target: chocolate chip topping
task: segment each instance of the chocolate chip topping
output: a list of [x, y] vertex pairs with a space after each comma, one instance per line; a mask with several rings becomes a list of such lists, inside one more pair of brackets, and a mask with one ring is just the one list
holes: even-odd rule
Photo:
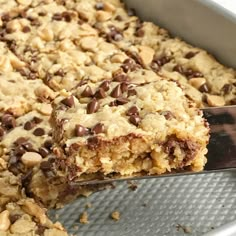
[[132, 115], [129, 117], [129, 121], [136, 126], [140, 123], [141, 119], [138, 115]]
[[191, 78], [204, 77], [202, 73], [197, 71], [195, 71], [191, 69], [188, 69], [184, 71], [184, 75], [189, 79]]
[[107, 41], [110, 42], [113, 40], [115, 41], [119, 41], [123, 39], [123, 37], [122, 32], [115, 27], [113, 26], [111, 26], [110, 29], [110, 31], [107, 36]]
[[120, 85], [121, 91], [123, 93], [127, 91], [128, 89], [128, 85], [130, 85], [126, 82], [122, 82]]
[[17, 146], [14, 151], [14, 154], [17, 156], [22, 156], [26, 151], [24, 147], [22, 146]]
[[122, 86], [118, 85], [111, 91], [110, 96], [116, 98], [120, 97], [122, 93], [121, 88], [121, 87]]
[[164, 56], [160, 58], [156, 58], [152, 61], [155, 63], [160, 67], [164, 65], [169, 62], [170, 62], [171, 58], [166, 56]]
[[70, 107], [74, 106], [74, 100], [73, 96], [70, 96], [66, 98], [61, 101], [61, 103], [62, 103], [67, 106]]
[[35, 127], [35, 123], [31, 121], [27, 121], [24, 125], [24, 129], [26, 130], [30, 130]]
[[206, 83], [204, 84], [201, 86], [200, 85], [199, 91], [202, 92], [209, 93], [210, 91], [210, 89]]
[[53, 165], [49, 160], [48, 161], [44, 161], [40, 163], [40, 169], [43, 171], [50, 171], [52, 169]]
[[90, 86], [88, 85], [87, 85], [84, 90], [81, 94], [82, 97], [89, 97], [93, 96], [93, 92]]
[[173, 71], [175, 71], [181, 74], [184, 74], [184, 68], [182, 66], [178, 65], [176, 65], [175, 67], [174, 65]]
[[222, 90], [224, 94], [228, 94], [232, 91], [233, 87], [233, 85], [231, 84], [225, 84], [222, 88]]
[[99, 87], [103, 89], [104, 91], [108, 91], [110, 87], [109, 84], [110, 86], [110, 82], [108, 81], [103, 81], [100, 85]]
[[164, 112], [160, 112], [162, 113], [160, 114], [164, 116], [166, 120], [170, 120], [176, 117], [174, 115], [171, 111], [162, 111]]
[[13, 224], [14, 224], [17, 220], [21, 218], [21, 215], [19, 214], [10, 214], [9, 218], [12, 225]]
[[75, 128], [75, 136], [77, 137], [81, 137], [87, 135], [88, 135], [88, 129], [81, 125], [76, 125]]
[[127, 81], [128, 77], [127, 75], [119, 71], [113, 74], [113, 80], [119, 82]]
[[91, 114], [97, 112], [99, 108], [99, 104], [96, 98], [93, 98], [87, 105], [87, 114]]
[[4, 114], [1, 119], [2, 125], [4, 127], [9, 130], [10, 129], [15, 128], [16, 126], [16, 121], [14, 117], [12, 115], [8, 114]]
[[185, 56], [185, 58], [190, 59], [195, 56], [198, 52], [190, 52], [192, 51], [188, 52]]
[[44, 147], [48, 149], [49, 151], [51, 149], [53, 145], [53, 141], [51, 140], [46, 140], [44, 143]]
[[32, 121], [36, 124], [38, 124], [42, 122], [44, 120], [38, 117], [33, 117]]
[[105, 129], [104, 124], [100, 123], [97, 124], [92, 128], [91, 132], [94, 134], [104, 133]]
[[61, 77], [65, 76], [65, 73], [63, 69], [61, 68], [53, 74], [56, 76], [61, 76]]
[[36, 128], [33, 132], [34, 135], [37, 136], [43, 136], [45, 134], [45, 130], [42, 128]]
[[129, 58], [125, 59], [122, 66], [121, 67], [126, 74], [128, 71], [133, 71], [137, 68], [136, 65], [135, 61]]
[[121, 98], [117, 98], [115, 101], [117, 105], [123, 105], [129, 102], [129, 99], [120, 97]]
[[31, 31], [30, 27], [28, 26], [24, 26], [22, 29], [23, 34], [24, 33], [27, 33]]
[[104, 89], [100, 88], [95, 92], [94, 97], [98, 98], [96, 99], [101, 99], [106, 97], [106, 93], [105, 93]]
[[15, 140], [14, 144], [17, 145], [21, 145], [27, 142], [28, 140], [28, 139], [24, 137], [22, 137], [18, 138], [17, 140]]
[[133, 106], [129, 108], [126, 114], [129, 116], [134, 115], [138, 115], [139, 113], [138, 108], [135, 106]]
[[44, 147], [40, 147], [39, 150], [39, 152], [44, 159], [49, 153], [48, 149]]
[[55, 13], [52, 17], [52, 19], [57, 21], [61, 21], [63, 18], [61, 14], [62, 13]]

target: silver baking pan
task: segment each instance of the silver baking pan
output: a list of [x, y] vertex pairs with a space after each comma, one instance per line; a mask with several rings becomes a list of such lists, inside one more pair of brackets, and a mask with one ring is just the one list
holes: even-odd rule
[[[60, 210], [56, 211], [51, 211], [51, 216], [55, 219], [61, 221], [69, 231], [75, 235], [86, 236], [171, 236], [180, 236], [184, 235], [199, 236], [206, 234], [206, 236], [231, 236], [236, 235], [235, 231], [236, 209], [236, 172], [219, 172], [208, 174], [174, 177], [159, 179], [142, 180], [138, 181], [136, 191], [131, 190], [125, 182], [117, 183], [116, 188], [96, 193], [88, 198], [82, 198]], [[220, 61], [225, 64], [236, 68], [236, 17], [233, 12], [227, 10], [223, 7], [212, 1], [208, 0], [126, 0], [127, 5], [136, 9], [138, 15], [144, 20], [150, 20], [168, 29], [172, 35], [180, 37], [192, 44], [203, 48], [207, 50], [211, 53]], [[89, 224], [83, 225], [79, 223], [79, 216], [83, 211], [87, 211], [89, 218]], [[120, 219], [117, 223], [110, 219], [110, 214], [116, 210], [120, 212]], [[86, 209], [85, 205], [89, 202], [92, 204], [91, 208]], [[176, 23], [173, 27], [173, 21]], [[232, 4], [235, 0], [231, 0]]]

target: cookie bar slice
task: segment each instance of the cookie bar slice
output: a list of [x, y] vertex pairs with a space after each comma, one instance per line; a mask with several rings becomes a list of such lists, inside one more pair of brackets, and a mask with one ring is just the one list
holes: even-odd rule
[[11, 235], [12, 236], [29, 236], [33, 235], [38, 236], [51, 236], [55, 235], [62, 236], [66, 236], [68, 235], [65, 230], [59, 222], [53, 223], [48, 219], [46, 209], [43, 208], [36, 203], [33, 199], [29, 198], [24, 198], [16, 202], [11, 202], [6, 205], [4, 209], [1, 210], [0, 215], [0, 235], [5, 236]]
[[70, 180], [77, 180], [85, 178], [93, 178], [93, 174], [110, 175], [108, 174], [131, 175], [143, 172], [151, 175], [167, 173], [176, 170], [188, 169], [194, 171], [202, 170], [206, 161], [205, 155], [207, 151], [206, 146], [209, 139], [209, 128], [200, 111], [186, 98], [181, 88], [174, 82], [160, 79], [159, 81], [141, 84], [132, 84], [125, 82], [113, 82], [105, 81], [101, 83], [81, 86], [73, 95], [65, 94], [55, 99], [55, 104], [52, 116], [53, 132], [57, 147], [55, 149], [59, 164], [58, 170], [67, 175]]

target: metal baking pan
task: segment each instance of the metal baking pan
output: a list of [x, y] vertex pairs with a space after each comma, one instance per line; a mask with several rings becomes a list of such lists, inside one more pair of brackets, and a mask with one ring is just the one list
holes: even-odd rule
[[[208, 174], [165, 178], [161, 179], [142, 180], [138, 182], [138, 188], [134, 191], [130, 190], [125, 183], [118, 183], [115, 189], [107, 190], [100, 192], [94, 194], [88, 198], [82, 198], [60, 210], [51, 212], [52, 217], [62, 222], [69, 231], [75, 235], [86, 236], [173, 236], [180, 236], [184, 235], [199, 236], [203, 235], [208, 232], [214, 232], [210, 236], [218, 235], [227, 236], [236, 234], [226, 234], [216, 228], [236, 219], [236, 172], [220, 172]], [[186, 41], [194, 45], [204, 48], [214, 55], [217, 59], [226, 65], [236, 68], [236, 15], [213, 1], [207, 0], [125, 0], [128, 6], [135, 7], [137, 14], [144, 20], [152, 21], [170, 30], [171, 34], [182, 38]], [[79, 224], [79, 216], [85, 209], [88, 213], [90, 223], [85, 225]], [[115, 210], [119, 211], [121, 216], [120, 220], [117, 223], [110, 219], [110, 214]], [[176, 23], [175, 27], [170, 26], [169, 19], [173, 18]], [[85, 206], [88, 201], [93, 206], [87, 210]], [[225, 229], [232, 228], [232, 224], [228, 224]]]

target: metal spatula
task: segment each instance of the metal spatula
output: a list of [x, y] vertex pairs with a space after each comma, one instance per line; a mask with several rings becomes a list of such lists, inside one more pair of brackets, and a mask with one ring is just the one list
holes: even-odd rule
[[198, 174], [214, 172], [219, 171], [236, 169], [236, 106], [225, 106], [227, 107], [207, 108], [203, 109], [204, 116], [208, 121], [210, 125], [210, 135], [211, 133], [210, 141], [208, 146], [207, 163], [204, 171], [198, 172], [190, 172], [186, 171], [180, 172], [172, 172], [167, 174], [151, 176], [149, 175], [141, 174], [137, 176], [115, 177], [108, 177], [96, 178], [96, 176], [93, 180], [79, 181], [75, 183], [75, 185], [98, 184], [102, 184], [112, 182], [114, 181], [131, 180], [165, 177], [180, 175], [194, 174]]

